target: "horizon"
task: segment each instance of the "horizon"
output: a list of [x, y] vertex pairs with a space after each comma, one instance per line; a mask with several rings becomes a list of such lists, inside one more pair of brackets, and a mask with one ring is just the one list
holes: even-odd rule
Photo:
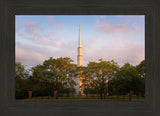
[[98, 60], [102, 58], [103, 60], [108, 61], [114, 60], [120, 66], [124, 65], [124, 63], [128, 62], [135, 66], [139, 64], [142, 60], [145, 60], [145, 45], [144, 47], [145, 40], [144, 36], [145, 32], [145, 28], [144, 27], [145, 23], [145, 19], [144, 15], [16, 15], [16, 44], [15, 48], [16, 52], [16, 62], [21, 62], [24, 66], [29, 67], [36, 66], [34, 65], [42, 64], [44, 60], [48, 60], [50, 56], [54, 58], [63, 57], [67, 57], [71, 58], [74, 62], [73, 63], [77, 64], [77, 52], [79, 32], [79, 23], [81, 26], [81, 37], [83, 52], [83, 58], [84, 66], [88, 65], [89, 61], [94, 62], [98, 62]]

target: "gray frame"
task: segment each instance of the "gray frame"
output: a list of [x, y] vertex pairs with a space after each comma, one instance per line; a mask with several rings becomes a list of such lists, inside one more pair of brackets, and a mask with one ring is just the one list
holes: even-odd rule
[[[110, 116], [153, 116], [160, 116], [160, 110], [159, 112], [160, 104], [160, 73], [159, 69], [160, 65], [160, 60], [159, 62], [160, 55], [158, 51], [159, 47], [160, 40], [160, 33], [157, 31], [160, 30], [160, 12], [160, 1], [144, 0], [143, 1], [137, 0], [127, 1], [129, 0], [102, 0], [104, 1], [96, 0], [88, 1], [70, 0], [36, 0], [0, 0], [0, 15], [1, 13], [0, 22], [0, 63], [0, 115], [3, 116], [40, 116], [48, 116], [52, 115], [64, 116], [62, 115], [68, 116], [72, 115], [81, 116], [81, 115], [88, 116], [101, 116], [105, 115]], [[33, 15], [76, 15], [96, 15], [100, 14], [102, 15], [121, 14], [125, 15], [129, 14], [136, 15], [145, 15], [145, 50], [146, 72], [145, 102], [140, 102], [114, 101], [69, 101], [41, 101], [37, 102], [29, 101], [15, 101], [15, 83], [14, 76], [15, 54], [15, 15], [20, 15], [26, 15], [28, 14]]]

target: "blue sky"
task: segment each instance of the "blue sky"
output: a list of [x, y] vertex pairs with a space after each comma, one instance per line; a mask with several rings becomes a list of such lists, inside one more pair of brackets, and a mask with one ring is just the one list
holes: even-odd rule
[[59, 57], [63, 57], [67, 56], [74, 60], [74, 63], [77, 63], [77, 52], [79, 32], [79, 23], [81, 26], [81, 36], [83, 51], [83, 61], [85, 66], [91, 61], [97, 61], [101, 58], [108, 61], [113, 59], [121, 66], [127, 62], [131, 63], [132, 65], [136, 65], [144, 59], [145, 54], [145, 45], [144, 47], [145, 39], [145, 26], [144, 28], [145, 23], [145, 19], [144, 15], [16, 15], [16, 62], [20, 62], [24, 65], [28, 67], [34, 66], [38, 64], [42, 64], [44, 60], [48, 59], [50, 57], [56, 58]]

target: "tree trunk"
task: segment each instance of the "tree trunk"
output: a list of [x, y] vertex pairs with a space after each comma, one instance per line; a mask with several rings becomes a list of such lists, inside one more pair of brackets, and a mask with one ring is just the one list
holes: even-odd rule
[[107, 97], [107, 93], [104, 93], [104, 99], [108, 98]]
[[102, 92], [100, 92], [100, 99], [102, 99]]
[[129, 96], [129, 101], [132, 101], [132, 91], [130, 89]]

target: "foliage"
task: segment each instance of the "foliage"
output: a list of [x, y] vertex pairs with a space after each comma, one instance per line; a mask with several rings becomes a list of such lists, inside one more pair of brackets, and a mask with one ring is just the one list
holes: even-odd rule
[[28, 91], [32, 90], [33, 96], [53, 96], [53, 91], [58, 91], [58, 95], [64, 93], [68, 95], [71, 93], [75, 93], [75, 88], [74, 88], [76, 84], [75, 80], [78, 75], [80, 75], [82, 84], [81, 87], [83, 91], [83, 93], [87, 95], [90, 94], [99, 94], [101, 99], [102, 99], [102, 94], [105, 93], [109, 93], [109, 95], [116, 95], [121, 96], [121, 95], [125, 96], [128, 95], [129, 91], [132, 90], [134, 95], [140, 96], [144, 96], [145, 80], [144, 75], [145, 77], [145, 59], [136, 66], [132, 66], [131, 64], [127, 63], [125, 63], [121, 68], [114, 60], [108, 61], [104, 61], [103, 59], [99, 59], [99, 62], [89, 62], [89, 64], [85, 67], [77, 67], [76, 64], [73, 64], [71, 59], [67, 57], [62, 58], [62, 57], [56, 59], [51, 57], [47, 60], [44, 61], [42, 65], [38, 65], [34, 67], [30, 70], [33, 73], [29, 74], [29, 70], [26, 69], [25, 68], [22, 64], [17, 62], [15, 65], [15, 78], [16, 98], [27, 98], [28, 96]]
[[144, 77], [145, 75], [145, 60], [144, 60], [140, 62], [141, 63], [137, 65], [136, 68], [136, 69], [141, 77]]
[[[25, 90], [25, 92], [28, 92], [28, 90], [32, 90], [33, 92], [33, 96], [40, 96], [53, 95], [53, 92], [56, 91], [60, 92], [64, 92], [66, 91], [71, 93], [75, 92], [74, 86], [76, 85], [76, 84], [73, 77], [76, 77], [78, 74], [77, 67], [76, 65], [71, 63], [72, 62], [74, 62], [69, 58], [67, 57], [63, 58], [62, 57], [55, 59], [51, 58], [47, 60], [44, 61], [42, 65], [38, 65], [34, 67], [32, 67], [31, 72], [32, 70], [32, 75], [29, 77], [28, 75], [28, 79], [24, 80], [21, 78], [25, 76], [24, 75], [23, 70], [24, 72], [24, 66], [20, 65], [19, 64], [17, 69], [18, 73], [17, 74], [21, 75], [18, 81], [18, 78], [16, 82], [17, 86], [16, 88], [17, 92], [19, 89], [19, 93], [23, 93], [24, 91], [24, 90], [21, 89], [24, 87], [28, 87]], [[18, 87], [19, 85], [20, 87]], [[22, 88], [21, 87], [22, 86], [23, 86]], [[17, 65], [16, 66], [17, 68]], [[23, 81], [25, 82], [22, 82]]]
[[29, 84], [28, 86], [29, 80], [27, 78], [29, 75], [29, 71], [25, 69], [23, 65], [19, 62], [15, 63], [15, 90], [16, 96], [14, 97], [19, 98], [26, 98], [28, 95], [28, 93], [27, 93], [29, 89]]
[[[89, 90], [93, 90], [97, 91], [100, 95], [100, 96], [102, 100], [102, 94], [107, 92], [109, 90], [107, 89], [108, 83], [107, 85], [108, 79], [113, 78], [114, 74], [115, 74], [119, 67], [116, 62], [115, 63], [112, 59], [112, 61], [103, 61], [103, 59], [100, 59], [98, 63], [96, 62], [89, 62], [88, 66], [84, 68], [83, 69], [83, 76], [82, 81], [83, 85], [82, 83], [83, 88], [86, 88]], [[85, 89], [84, 93], [85, 92], [86, 94], [86, 90], [87, 89]]]
[[28, 77], [29, 71], [27, 69], [26, 71], [24, 67], [20, 62], [16, 62], [15, 65], [15, 77], [18, 78], [24, 78]]
[[110, 93], [116, 95], [114, 94], [119, 95], [125, 95], [129, 93], [131, 91], [133, 91], [133, 94], [138, 95], [136, 96], [140, 95], [144, 95], [144, 87], [145, 83], [144, 78], [142, 78], [140, 74], [136, 69], [137, 68], [133, 66], [128, 63], [124, 64], [124, 66], [120, 68], [120, 70], [116, 73], [115, 78], [110, 81], [109, 82], [109, 87]]

